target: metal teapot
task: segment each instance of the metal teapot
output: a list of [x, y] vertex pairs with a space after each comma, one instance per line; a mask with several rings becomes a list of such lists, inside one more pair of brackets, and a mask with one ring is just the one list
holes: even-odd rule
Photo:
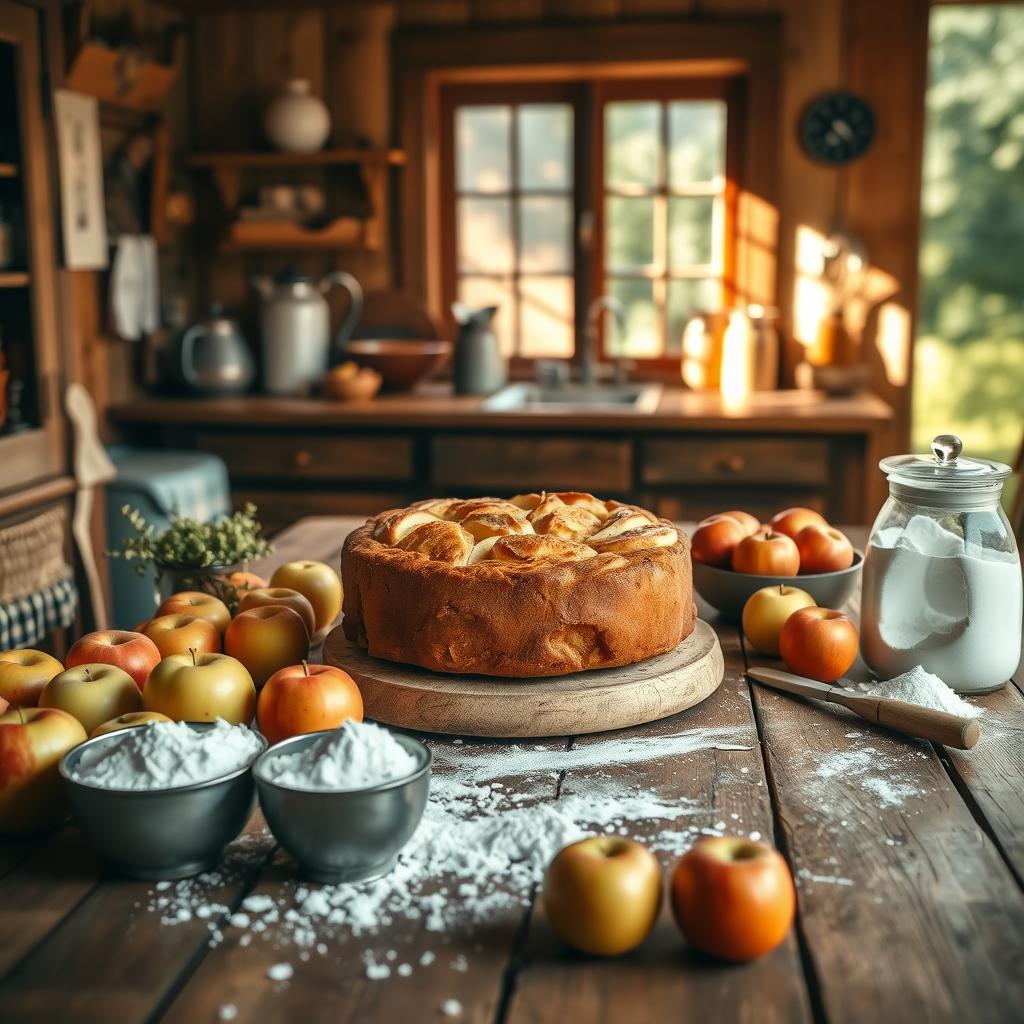
[[188, 328], [180, 339], [180, 369], [186, 385], [196, 393], [210, 395], [232, 395], [247, 391], [252, 384], [255, 372], [253, 359], [248, 346], [236, 322], [224, 314], [221, 305], [213, 304], [207, 319]]
[[[256, 274], [249, 280], [261, 297], [260, 318], [265, 390], [271, 394], [286, 395], [306, 392], [324, 376], [331, 362], [349, 338], [362, 310], [362, 288], [351, 274], [338, 271], [327, 275], [318, 283], [293, 267], [288, 267], [274, 278]], [[332, 345], [330, 337], [329, 308], [325, 295], [335, 284], [342, 287], [350, 296], [348, 311]]]

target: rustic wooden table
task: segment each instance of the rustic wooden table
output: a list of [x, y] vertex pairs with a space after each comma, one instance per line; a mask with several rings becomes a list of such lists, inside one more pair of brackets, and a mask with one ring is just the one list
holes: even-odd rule
[[[71, 824], [48, 837], [0, 842], [0, 1021], [200, 1021], [229, 1019], [228, 1003], [244, 1021], [412, 1021], [444, 1019], [441, 1004], [458, 999], [461, 1021], [709, 1020], [728, 1021], [1018, 1021], [1024, 1005], [1024, 676], [984, 699], [983, 739], [972, 752], [945, 750], [875, 729], [841, 709], [821, 708], [747, 684], [742, 637], [704, 606], [701, 613], [717, 628], [727, 661], [724, 684], [707, 702], [675, 717], [626, 732], [640, 739], [726, 726], [743, 749], [695, 751], [673, 766], [654, 761], [606, 769], [665, 798], [694, 801], [698, 825], [740, 821], [743, 831], [757, 830], [783, 850], [798, 882], [798, 923], [780, 949], [748, 966], [725, 966], [686, 950], [666, 911], [651, 939], [633, 955], [608, 962], [574, 955], [561, 948], [534, 906], [472, 932], [446, 936], [445, 959], [408, 977], [368, 980], [359, 941], [339, 940], [327, 953], [304, 962], [269, 942], [242, 943], [239, 930], [225, 925], [223, 941], [211, 947], [209, 921], [197, 918], [169, 928], [152, 909], [154, 885], [117, 878], [104, 871]], [[352, 518], [303, 520], [280, 537], [271, 565], [300, 556], [334, 562]], [[235, 909], [248, 894], [288, 894], [293, 873], [284, 857], [267, 857], [225, 881], [212, 898]], [[396, 918], [372, 942], [411, 963], [439, 942], [419, 921]], [[851, 753], [850, 764], [891, 765], [902, 796], [896, 801], [871, 788], [856, 770], [823, 778], [820, 767], [837, 753]], [[267, 968], [283, 959], [295, 963], [295, 976], [287, 983], [267, 979]], [[562, 751], [601, 741], [597, 736], [548, 740], [544, 749]], [[574, 782], [572, 769], [550, 780], [550, 800], [558, 801]], [[433, 739], [434, 748], [452, 757], [474, 747]], [[471, 964], [465, 972], [449, 968], [461, 953]], [[850, 530], [855, 543], [864, 542], [864, 531]]]

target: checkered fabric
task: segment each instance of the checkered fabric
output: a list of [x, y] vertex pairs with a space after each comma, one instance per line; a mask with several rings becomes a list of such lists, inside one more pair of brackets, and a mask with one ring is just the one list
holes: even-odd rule
[[0, 605], [0, 650], [31, 647], [57, 628], [70, 626], [74, 620], [78, 604], [78, 592], [73, 576], [69, 575], [36, 592], [11, 599]]

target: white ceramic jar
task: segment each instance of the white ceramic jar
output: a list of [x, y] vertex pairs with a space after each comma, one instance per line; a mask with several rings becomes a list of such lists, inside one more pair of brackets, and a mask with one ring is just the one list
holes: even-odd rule
[[312, 94], [310, 81], [303, 79], [293, 79], [286, 83], [284, 91], [268, 104], [264, 117], [264, 128], [267, 139], [275, 147], [286, 152], [305, 153], [320, 150], [328, 138], [331, 128], [330, 114], [324, 102]]

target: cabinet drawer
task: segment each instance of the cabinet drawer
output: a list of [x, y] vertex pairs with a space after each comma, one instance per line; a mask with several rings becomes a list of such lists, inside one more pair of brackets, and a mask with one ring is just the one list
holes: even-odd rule
[[312, 435], [203, 433], [197, 437], [197, 447], [223, 457], [231, 477], [282, 477], [327, 479], [408, 480], [412, 478], [414, 465], [412, 440], [405, 437], [353, 438]]
[[645, 484], [724, 483], [753, 483], [822, 484], [828, 479], [828, 444], [825, 440], [789, 437], [767, 438], [735, 437], [708, 439], [695, 436], [693, 438], [649, 439], [642, 442], [642, 479]]
[[435, 437], [432, 446], [433, 463], [432, 478], [433, 485], [465, 490], [480, 488], [512, 493], [528, 490], [578, 489], [599, 493], [631, 490], [631, 447], [629, 441], [581, 439], [513, 438], [502, 437]]

